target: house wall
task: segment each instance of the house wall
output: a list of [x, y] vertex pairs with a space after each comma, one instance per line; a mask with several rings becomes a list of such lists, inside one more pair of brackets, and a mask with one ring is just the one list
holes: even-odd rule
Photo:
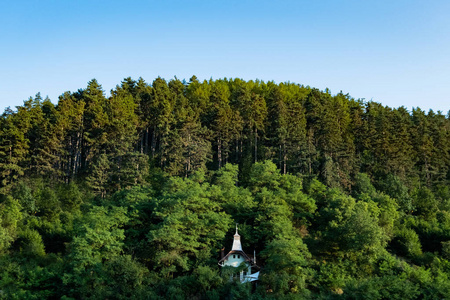
[[243, 256], [239, 254], [230, 254], [232, 255], [228, 256], [227, 260], [223, 262], [222, 266], [228, 266], [237, 267], [241, 265], [244, 262], [247, 267], [247, 269], [240, 272], [238, 277], [241, 283], [253, 281], [249, 276], [251, 273], [251, 264], [248, 262], [246, 262]]
[[[245, 260], [242, 255], [238, 254], [233, 254], [228, 257], [228, 259], [224, 262], [224, 266], [229, 266], [238, 267], [241, 263], [245, 261]], [[246, 264], [248, 264], [247, 262]]]

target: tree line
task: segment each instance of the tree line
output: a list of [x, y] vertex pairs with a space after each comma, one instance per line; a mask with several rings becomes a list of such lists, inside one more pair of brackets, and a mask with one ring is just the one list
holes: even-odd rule
[[253, 162], [271, 159], [283, 173], [297, 173], [318, 178], [329, 186], [351, 190], [357, 172], [365, 172], [372, 178], [379, 178], [388, 174], [396, 175], [409, 186], [420, 184], [431, 188], [447, 184], [449, 160], [449, 119], [440, 112], [425, 112], [416, 107], [410, 112], [403, 107], [393, 109], [371, 101], [356, 100], [341, 92], [333, 96], [328, 90], [322, 91], [296, 84], [228, 79], [212, 80], [200, 82], [194, 75], [189, 82], [173, 79], [168, 82], [160, 77], [148, 84], [141, 78], [137, 81], [127, 78], [112, 91], [108, 99], [96, 79], [89, 82], [87, 88], [62, 94], [55, 106], [48, 98], [43, 100], [39, 94], [14, 110], [6, 109], [1, 118], [0, 170], [1, 178], [1, 190], [7, 192], [12, 183], [25, 174], [42, 175], [63, 183], [96, 172], [103, 175], [89, 181], [99, 193], [107, 194], [140, 181], [149, 160], [152, 167], [158, 167], [171, 175], [188, 176], [198, 169], [218, 170], [227, 162], [237, 164], [246, 171]]

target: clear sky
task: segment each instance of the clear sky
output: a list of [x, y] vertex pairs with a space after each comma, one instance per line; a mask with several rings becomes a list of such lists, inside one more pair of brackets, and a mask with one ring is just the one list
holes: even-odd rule
[[96, 78], [107, 93], [125, 77], [142, 77], [149, 83], [159, 76], [169, 80], [174, 77], [189, 79], [194, 74], [200, 79], [238, 78], [280, 82], [289, 81], [323, 89], [328, 87], [334, 95], [341, 90], [355, 98], [371, 99], [389, 106], [440, 110], [446, 113], [450, 110], [450, 98], [448, 90], [450, 83], [450, 1], [383, 0], [361, 1], [328, 0], [288, 1], [211, 0], [197, 1], [148, 1], [44, 0], [16, 1], [0, 1], [0, 111], [9, 106], [22, 105], [23, 101], [39, 92], [56, 103], [59, 95], [66, 91], [75, 91], [86, 86], [89, 79]]

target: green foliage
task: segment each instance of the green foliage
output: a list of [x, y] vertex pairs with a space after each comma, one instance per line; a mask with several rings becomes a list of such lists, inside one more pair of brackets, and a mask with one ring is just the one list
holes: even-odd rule
[[151, 259], [154, 269], [159, 271], [164, 277], [170, 277], [174, 274], [191, 270], [193, 264], [188, 260], [193, 257], [197, 260], [209, 259], [219, 246], [219, 242], [224, 238], [226, 230], [231, 222], [230, 216], [221, 211], [219, 204], [210, 199], [210, 189], [207, 183], [201, 184], [190, 179], [173, 178], [168, 181], [168, 189], [162, 198], [157, 200], [156, 206], [152, 213], [154, 219], [159, 220], [147, 235], [149, 245], [154, 245]]
[[22, 176], [24, 175], [25, 162], [29, 147], [29, 141], [26, 137], [26, 133], [29, 128], [30, 124], [29, 108], [32, 100], [25, 102], [25, 106], [19, 109], [16, 114], [12, 110], [8, 109], [2, 114], [0, 126], [0, 173], [1, 179], [0, 192], [5, 195], [10, 189], [12, 184]]
[[58, 190], [58, 198], [64, 210], [73, 211], [78, 210], [81, 205], [83, 202], [83, 195], [79, 188], [74, 182], [70, 182], [69, 184], [65, 185], [61, 185]]
[[415, 214], [416, 214], [428, 220], [434, 217], [438, 210], [438, 203], [433, 193], [428, 188], [424, 187], [425, 188], [420, 188], [415, 191], [412, 196], [413, 200], [413, 204], [415, 208]]
[[94, 163], [92, 167], [91, 175], [87, 179], [87, 184], [91, 187], [95, 194], [96, 194], [104, 198], [107, 192], [110, 174], [111, 164], [108, 159], [106, 154], [101, 154]]
[[351, 197], [343, 194], [335, 190], [329, 190], [322, 197], [328, 202], [320, 203], [321, 207], [318, 211], [315, 221], [318, 225], [316, 234], [320, 249], [329, 253], [330, 255], [338, 257], [349, 257], [358, 256], [363, 253], [367, 255], [374, 255], [384, 247], [388, 238], [386, 234], [379, 225], [380, 221], [380, 209], [376, 203], [370, 200], [366, 202], [362, 201], [357, 202]]
[[37, 231], [33, 230], [27, 228], [23, 231], [19, 233], [17, 239], [15, 243], [15, 247], [22, 255], [26, 257], [41, 256], [45, 256], [45, 251], [44, 246], [41, 235]]
[[[340, 190], [328, 187], [315, 179], [308, 181], [304, 190], [302, 177], [281, 173], [273, 162], [265, 161], [252, 165], [245, 186], [241, 184], [238, 165], [227, 164], [210, 174], [200, 170], [185, 178], [167, 176], [156, 171], [141, 184], [128, 181], [130, 186], [110, 196], [106, 193], [101, 197], [91, 198], [80, 185], [73, 183], [52, 185], [38, 179], [23, 181], [12, 187], [12, 193], [18, 200], [8, 196], [1, 205], [2, 277], [0, 287], [9, 298], [53, 297], [102, 299], [163, 298], [187, 299], [192, 298], [288, 298], [329, 297], [360, 298], [364, 295], [375, 298], [401, 298], [406, 292], [412, 299], [420, 295], [446, 295], [450, 268], [447, 261], [450, 221], [449, 213], [438, 208], [430, 212], [425, 205], [416, 216], [402, 214], [396, 200], [374, 188], [366, 174], [358, 174], [351, 196]], [[217, 263], [219, 249], [230, 247], [234, 224], [238, 222], [244, 250], [256, 249], [261, 273], [257, 288], [228, 279], [241, 268], [218, 268]], [[434, 194], [426, 188], [412, 194], [416, 205], [420, 195], [433, 200]], [[408, 264], [413, 262], [419, 266], [413, 267]]]
[[417, 299], [421, 294], [419, 287], [409, 280], [396, 276], [386, 276], [381, 278], [377, 277], [359, 281], [357, 280], [353, 280], [347, 283], [343, 293], [342, 298], [347, 299]]
[[450, 260], [450, 241], [444, 241], [446, 242], [442, 242], [442, 249], [443, 257], [448, 260]]
[[402, 211], [409, 214], [413, 212], [414, 208], [413, 205], [413, 201], [409, 193], [408, 189], [400, 179], [399, 177], [394, 175], [391, 173], [384, 178], [378, 181], [378, 185], [380, 190], [396, 200], [398, 205]]
[[104, 263], [108, 266], [114, 261], [118, 259], [122, 253], [123, 241], [125, 237], [124, 230], [120, 228], [128, 219], [125, 214], [125, 209], [118, 207], [105, 207], [93, 206], [76, 224], [74, 237], [69, 246], [69, 252], [67, 256], [68, 267], [62, 276], [62, 280], [66, 288], [76, 297], [85, 297], [94, 291], [98, 294], [94, 298], [103, 297], [104, 289], [104, 283], [106, 279]]
[[275, 293], [279, 295], [290, 293], [304, 293], [305, 285], [305, 280], [308, 274], [308, 270], [305, 268], [307, 265], [307, 259], [311, 257], [306, 246], [302, 241], [300, 237], [295, 235], [288, 237], [280, 237], [271, 241], [266, 245], [265, 249], [261, 254], [266, 262], [266, 268], [260, 282], [265, 285]]
[[12, 196], [19, 201], [23, 209], [24, 210], [29, 214], [35, 214], [37, 211], [36, 200], [34, 196], [30, 187], [28, 187], [26, 183], [22, 181], [20, 181], [12, 190]]
[[[84, 89], [62, 94], [56, 104], [38, 94], [14, 109], [7, 108], [0, 118], [0, 299], [163, 299], [362, 298], [387, 299], [405, 298], [444, 299], [450, 292], [450, 189], [450, 119], [439, 112], [390, 108], [371, 101], [356, 100], [341, 92], [336, 94], [292, 83], [280, 83], [235, 79], [199, 80], [194, 76], [189, 80], [156, 78], [152, 83], [126, 78], [106, 96], [100, 84], [93, 78]], [[261, 276], [257, 287], [228, 279], [241, 268], [218, 268], [219, 249], [229, 248], [235, 222], [239, 225], [244, 251], [257, 253]]]
[[360, 195], [365, 194], [371, 196], [376, 193], [375, 187], [372, 184], [370, 179], [367, 174], [363, 173], [358, 173], [355, 178], [355, 184], [352, 191], [353, 193], [356, 197]]
[[422, 254], [421, 244], [420, 243], [419, 238], [417, 234], [413, 229], [401, 227], [396, 230], [394, 239], [391, 247], [399, 254], [403, 256], [412, 257], [416, 257]]
[[51, 222], [56, 220], [61, 212], [60, 202], [55, 192], [52, 188], [48, 187], [44, 187], [36, 192], [36, 202], [38, 209], [38, 215], [42, 217]]
[[12, 242], [16, 239], [17, 235], [17, 230], [18, 224], [21, 220], [22, 217], [20, 212], [21, 206], [18, 201], [8, 196], [5, 201], [0, 204], [0, 253], [4, 254], [8, 249]]

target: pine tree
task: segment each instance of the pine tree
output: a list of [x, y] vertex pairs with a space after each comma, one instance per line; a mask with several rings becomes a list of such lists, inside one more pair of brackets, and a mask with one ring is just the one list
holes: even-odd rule
[[108, 157], [104, 152], [96, 157], [96, 159], [91, 166], [90, 175], [86, 179], [88, 186], [91, 187], [95, 194], [101, 196], [99, 197], [104, 198], [110, 190], [110, 186], [111, 182], [110, 180], [111, 176], [111, 163], [108, 159]]
[[42, 103], [42, 110], [43, 120], [40, 126], [42, 127], [41, 132], [40, 142], [38, 145], [38, 151], [33, 159], [35, 163], [34, 167], [37, 174], [56, 180], [61, 179], [63, 173], [62, 164], [64, 145], [63, 143], [65, 134], [65, 129], [62, 121], [55, 107], [47, 97]]
[[65, 134], [62, 140], [61, 140], [63, 144], [61, 170], [64, 174], [65, 180], [67, 182], [77, 174], [81, 168], [82, 162], [83, 129], [83, 122], [85, 103], [82, 99], [77, 99], [74, 94], [66, 92], [59, 97], [59, 101], [56, 108], [57, 110], [58, 129]]
[[100, 84], [94, 79], [88, 83], [87, 89], [80, 91], [80, 97], [85, 104], [83, 119], [83, 132], [82, 155], [81, 163], [84, 168], [88, 166], [92, 160], [104, 150], [105, 144], [107, 141], [107, 133], [105, 129], [108, 124], [108, 117], [106, 111], [106, 104], [107, 100]]
[[170, 130], [171, 123], [173, 122], [173, 114], [172, 116], [174, 101], [174, 94], [170, 90], [165, 80], [161, 78], [157, 78], [152, 84], [149, 107], [149, 124], [151, 131], [151, 156], [157, 164], [163, 168], [166, 166], [167, 161], [168, 137]]
[[27, 111], [25, 109], [19, 108], [17, 114], [8, 108], [2, 115], [0, 121], [0, 180], [1, 178], [0, 191], [1, 194], [7, 194], [11, 187], [11, 184], [18, 180], [24, 173], [29, 147], [29, 142], [26, 137], [26, 133], [29, 127], [30, 121]]

